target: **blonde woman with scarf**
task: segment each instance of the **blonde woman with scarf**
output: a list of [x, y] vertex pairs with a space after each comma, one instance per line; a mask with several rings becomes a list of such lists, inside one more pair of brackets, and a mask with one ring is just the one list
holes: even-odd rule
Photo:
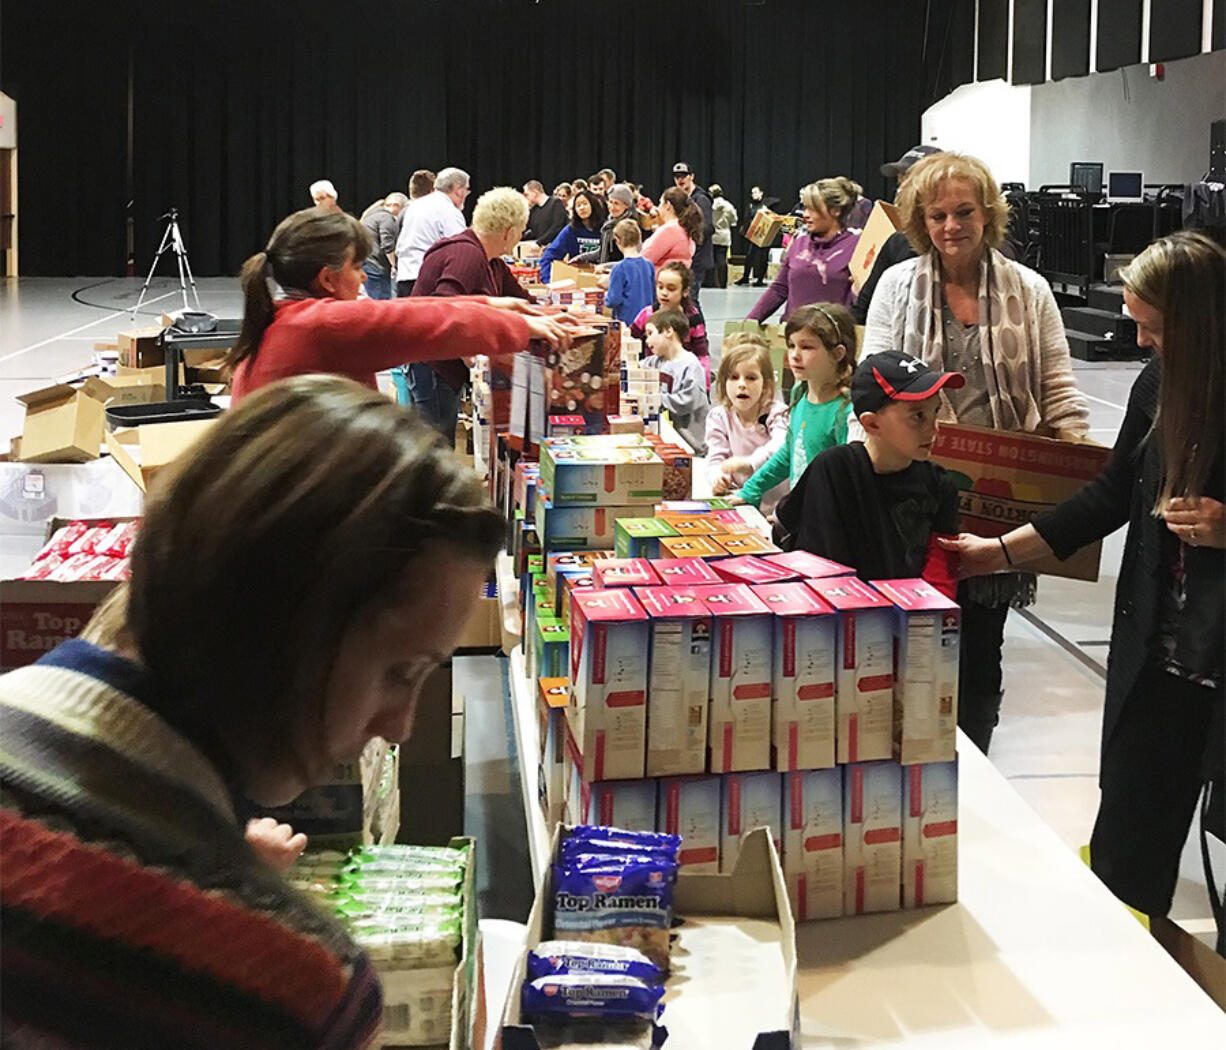
[[[938, 369], [962, 373], [967, 381], [961, 389], [941, 391], [941, 420], [1072, 440], [1084, 440], [1088, 425], [1088, 404], [1076, 385], [1059, 309], [1044, 277], [1000, 254], [1009, 210], [994, 178], [981, 160], [953, 153], [938, 153], [915, 163], [898, 195], [903, 229], [919, 257], [895, 265], [883, 273], [867, 317], [862, 359], [884, 350], [900, 349]], [[962, 581], [958, 597], [964, 611], [958, 724], [986, 754], [1003, 700], [1001, 654], [1007, 609], [1034, 603], [1037, 577], [1019, 571]]]

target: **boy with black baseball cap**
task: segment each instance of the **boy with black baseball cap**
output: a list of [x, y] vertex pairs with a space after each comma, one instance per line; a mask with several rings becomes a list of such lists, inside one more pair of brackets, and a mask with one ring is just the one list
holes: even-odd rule
[[949, 473], [930, 461], [943, 387], [960, 388], [966, 380], [960, 373], [937, 371], [899, 350], [871, 355], [856, 368], [851, 385], [852, 407], [866, 433], [866, 441], [837, 446], [818, 454], [775, 514], [792, 546], [852, 566], [865, 580], [922, 577], [952, 598], [956, 589], [956, 560], [936, 544], [936, 536], [957, 534], [959, 521], [958, 491]]

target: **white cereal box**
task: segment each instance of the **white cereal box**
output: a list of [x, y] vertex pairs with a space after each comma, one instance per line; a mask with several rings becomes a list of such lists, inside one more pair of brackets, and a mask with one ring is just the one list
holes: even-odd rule
[[711, 653], [711, 619], [703, 602], [692, 595], [666, 587], [635, 588], [634, 593], [650, 617], [651, 651], [648, 682], [646, 775], [651, 776], [675, 776], [706, 772]]
[[901, 893], [901, 833], [903, 768], [891, 760], [848, 765], [844, 769], [844, 915], [899, 910]]
[[949, 762], [955, 758], [958, 698], [960, 627], [960, 607], [923, 579], [873, 581], [872, 586], [896, 605], [895, 683], [893, 728], [894, 758], [902, 764]]
[[631, 830], [654, 831], [656, 826], [657, 788], [655, 779], [611, 781], [591, 781], [585, 777], [584, 761], [573, 736], [568, 731], [566, 741], [566, 765], [567, 793], [565, 803], [565, 821], [570, 824], [595, 824], [625, 828]]
[[893, 753], [894, 653], [895, 616], [893, 603], [856, 577], [833, 577], [806, 581], [806, 585], [833, 606], [838, 614], [836, 670], [836, 730], [837, 762], [841, 764], [891, 758]]
[[748, 773], [727, 773], [722, 778], [720, 857], [720, 872], [730, 873], [736, 864], [742, 836], [755, 827], [764, 826], [769, 828], [777, 850], [781, 850], [782, 780], [780, 774], [771, 771]]
[[730, 584], [682, 589], [701, 598], [712, 618], [711, 689], [708, 741], [710, 773], [722, 773], [766, 769], [770, 768], [771, 695], [773, 620], [769, 610], [746, 585]]
[[690, 776], [660, 779], [658, 791], [657, 830], [683, 837], [677, 859], [687, 873], [718, 873], [720, 869], [720, 834], [721, 778], [717, 776]]
[[648, 616], [629, 590], [618, 588], [599, 591], [573, 591], [570, 602], [572, 703], [567, 714], [590, 780], [637, 779], [644, 777], [646, 738], [646, 702], [648, 646]]
[[753, 587], [755, 595], [775, 613], [772, 688], [772, 767], [781, 771], [830, 768], [835, 764], [835, 664], [837, 621], [833, 608], [803, 583], [785, 583]]
[[903, 854], [902, 901], [904, 908], [915, 908], [930, 904], [953, 902], [957, 900], [958, 870], [957, 797], [958, 764], [956, 760], [950, 762], [908, 766], [903, 768], [904, 783], [902, 849]]
[[844, 871], [843, 842], [843, 770], [838, 768], [783, 773], [783, 869], [795, 917], [799, 921], [842, 916], [844, 907], [843, 893]]

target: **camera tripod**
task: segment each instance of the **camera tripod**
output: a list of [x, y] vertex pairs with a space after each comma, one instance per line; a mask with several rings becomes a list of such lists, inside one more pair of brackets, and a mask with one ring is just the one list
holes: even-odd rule
[[172, 207], [168, 212], [158, 218], [167, 222], [161, 241], [132, 313], [132, 317], [134, 322], [150, 287], [151, 281], [160, 259], [168, 251], [173, 251], [176, 258], [184, 311], [190, 309], [188, 298], [188, 285], [189, 283], [196, 310], [201, 310], [195, 282], [177, 218], [179, 209]]

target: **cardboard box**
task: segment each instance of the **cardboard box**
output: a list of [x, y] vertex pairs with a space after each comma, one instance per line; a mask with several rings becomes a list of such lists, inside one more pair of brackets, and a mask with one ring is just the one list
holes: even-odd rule
[[614, 551], [618, 558], [641, 558], [656, 559], [660, 557], [660, 538], [677, 535], [676, 530], [666, 521], [656, 518], [634, 518], [616, 519], [614, 527]]
[[899, 910], [901, 897], [901, 865], [902, 767], [891, 761], [850, 764], [844, 768], [844, 915], [858, 915], [873, 912]]
[[118, 333], [117, 340], [120, 365], [131, 368], [148, 368], [164, 365], [165, 361], [163, 337], [165, 328], [159, 326], [151, 326]]
[[837, 761], [841, 764], [891, 758], [893, 751], [893, 730], [894, 680], [893, 675], [894, 605], [871, 587], [854, 577], [833, 577], [805, 582], [838, 613], [836, 672]]
[[677, 858], [683, 870], [690, 873], [717, 873], [720, 869], [721, 785], [720, 776], [663, 777], [658, 783], [657, 829], [666, 833], [679, 835], [683, 838]]
[[569, 653], [569, 622], [558, 618], [541, 616], [536, 616], [534, 622], [534, 629], [532, 638], [533, 650], [533, 660], [529, 672], [533, 677], [544, 678], [564, 677], [568, 671]]
[[888, 202], [879, 200], [875, 203], [862, 232], [849, 264], [853, 289], [858, 292], [870, 274], [882, 246], [899, 228], [901, 221], [900, 212], [896, 206]]
[[[1038, 515], [1069, 498], [1100, 473], [1110, 456], [1110, 449], [1094, 445], [1065, 442], [1032, 435], [952, 424], [942, 424], [933, 447], [932, 459], [951, 472], [960, 491], [961, 529], [982, 536], [997, 537], [1033, 520]], [[1027, 563], [1026, 570], [1088, 581], [1098, 580], [1101, 542], [1088, 545], [1063, 562], [1051, 557]]]
[[694, 458], [692, 449], [673, 444], [660, 444], [655, 446], [655, 451], [665, 465], [662, 487], [664, 499], [688, 499], [693, 490], [693, 466]]
[[645, 770], [648, 637], [648, 616], [633, 595], [623, 588], [603, 591], [577, 592], [572, 596], [570, 612], [571, 638], [570, 659], [573, 703], [568, 709], [571, 728], [592, 780], [641, 779]]
[[691, 559], [702, 558], [720, 558], [728, 556], [726, 551], [709, 535], [681, 535], [676, 537], [664, 537], [660, 539], [661, 558]]
[[565, 623], [570, 623], [570, 606], [573, 595], [578, 592], [595, 590], [594, 579], [590, 572], [582, 573], [567, 572], [561, 575], [559, 592], [557, 616]]
[[903, 764], [954, 761], [956, 747], [961, 613], [959, 606], [922, 579], [875, 581], [871, 585], [896, 605], [894, 658], [895, 670], [893, 731], [895, 760]]
[[8, 580], [3, 583], [4, 598], [0, 605], [0, 672], [33, 663], [65, 641], [80, 633], [98, 606], [118, 584], [110, 581], [83, 581], [63, 583], [46, 580]]
[[[760, 558], [750, 555], [740, 555], [712, 562], [712, 568], [725, 582], [755, 585], [778, 583], [796, 579], [795, 574], [790, 570], [772, 565]], [[720, 541], [722, 546], [734, 538], [726, 537]]]
[[599, 288], [599, 274], [589, 267], [583, 267], [556, 260], [551, 267], [550, 282], [549, 288], [567, 281], [573, 282], [575, 287], [580, 289]]
[[565, 718], [570, 696], [570, 681], [564, 677], [543, 677], [538, 679], [537, 704], [538, 730], [538, 799], [548, 827], [562, 819], [565, 797], [564, 764], [566, 728]]
[[836, 676], [835, 665], [837, 621], [831, 606], [800, 582], [754, 587], [754, 593], [776, 615], [772, 681], [772, 767], [782, 771], [829, 768], [835, 764], [835, 708]]
[[478, 601], [456, 644], [456, 651], [475, 649], [496, 649], [500, 643], [500, 624], [501, 614], [495, 584], [488, 582], [482, 585]]
[[773, 246], [783, 227], [785, 217], [765, 208], [756, 213], [750, 222], [745, 235], [750, 242], [759, 247], [768, 248]]
[[746, 533], [734, 535], [721, 535], [716, 537], [716, 541], [729, 555], [736, 556], [753, 555], [762, 556], [781, 553], [779, 548], [768, 540], [754, 533]]
[[720, 866], [721, 872], [729, 872], [734, 868], [744, 835], [756, 827], [767, 827], [777, 851], [782, 849], [781, 827], [782, 807], [782, 779], [779, 773], [772, 771], [746, 773], [726, 773], [721, 778], [721, 825]]
[[55, 384], [18, 396], [17, 400], [25, 405], [25, 417], [21, 441], [21, 457], [24, 462], [81, 463], [98, 458], [104, 433], [104, 405], [81, 389], [61, 384]]
[[648, 682], [646, 775], [651, 776], [672, 776], [706, 772], [711, 653], [711, 619], [703, 602], [692, 595], [666, 587], [645, 587], [634, 592], [651, 619], [651, 650]]
[[714, 522], [721, 531], [729, 535], [754, 534], [764, 539], [770, 539], [772, 528], [771, 523], [764, 517], [759, 509], [750, 505], [743, 505], [732, 508], [710, 510], [708, 518]]
[[684, 591], [699, 596], [713, 617], [711, 680], [711, 703], [709, 713], [709, 769], [713, 774], [768, 769], [770, 761], [773, 619], [768, 608], [746, 586], [730, 584], [689, 588]]
[[145, 425], [106, 433], [106, 445], [115, 459], [142, 491], [148, 491], [148, 487], [157, 472], [186, 452], [205, 435], [215, 421], [211, 419]]
[[583, 416], [573, 415], [550, 415], [546, 422], [546, 437], [570, 436], [583, 434], [585, 429], [585, 420]]
[[836, 562], [817, 556], [805, 551], [793, 551], [784, 553], [763, 556], [763, 560], [771, 564], [793, 571], [798, 579], [815, 579], [836, 576], [856, 576], [855, 570]]
[[722, 580], [709, 563], [701, 558], [693, 557], [676, 557], [652, 560], [651, 564], [658, 574], [663, 584], [672, 587], [687, 587], [722, 583]]
[[596, 562], [591, 568], [596, 588], [631, 587], [650, 587], [660, 585], [661, 581], [648, 560], [644, 558], [612, 558]]
[[954, 761], [903, 767], [902, 888], [902, 907], [916, 908], [931, 904], [951, 903], [957, 900], [958, 876], [958, 763]]
[[609, 417], [608, 422], [610, 434], [637, 434], [641, 435], [645, 433], [645, 425], [644, 420], [641, 416], [629, 415], [615, 415]]
[[837, 917], [843, 914], [844, 859], [843, 854], [843, 769], [835, 768], [783, 773], [783, 866], [791, 904], [797, 921]]
[[576, 550], [555, 552], [544, 556], [546, 584], [546, 596], [556, 604], [559, 590], [559, 574], [569, 571], [583, 571], [590, 572], [591, 567], [599, 560], [611, 557], [611, 552], [603, 550]]
[[614, 522], [620, 517], [648, 517], [653, 512], [649, 506], [559, 506], [541, 494], [536, 501], [535, 515], [538, 534], [544, 551], [603, 549], [611, 551], [614, 545]]
[[[763, 830], [746, 835], [739, 861], [731, 874], [694, 873], [687, 867], [678, 876], [673, 893], [673, 913], [686, 920], [675, 932], [677, 940], [671, 959], [666, 1022], [670, 1041], [680, 1047], [716, 1047], [731, 1050], [791, 1050], [797, 1015], [795, 930], [779, 859], [768, 832]], [[526, 956], [521, 956], [511, 976], [501, 1035], [502, 1050], [538, 1050], [555, 1044], [540, 1036], [522, 1016], [519, 990], [526, 976]], [[551, 864], [527, 919], [526, 949], [554, 936], [555, 890]], [[557, 829], [551, 855], [556, 857], [566, 828]]]
[[545, 439], [540, 449], [540, 469], [541, 485], [558, 506], [575, 504], [609, 506], [644, 505], [653, 506], [663, 494], [664, 463], [649, 446], [595, 448], [564, 443], [565, 439]]

